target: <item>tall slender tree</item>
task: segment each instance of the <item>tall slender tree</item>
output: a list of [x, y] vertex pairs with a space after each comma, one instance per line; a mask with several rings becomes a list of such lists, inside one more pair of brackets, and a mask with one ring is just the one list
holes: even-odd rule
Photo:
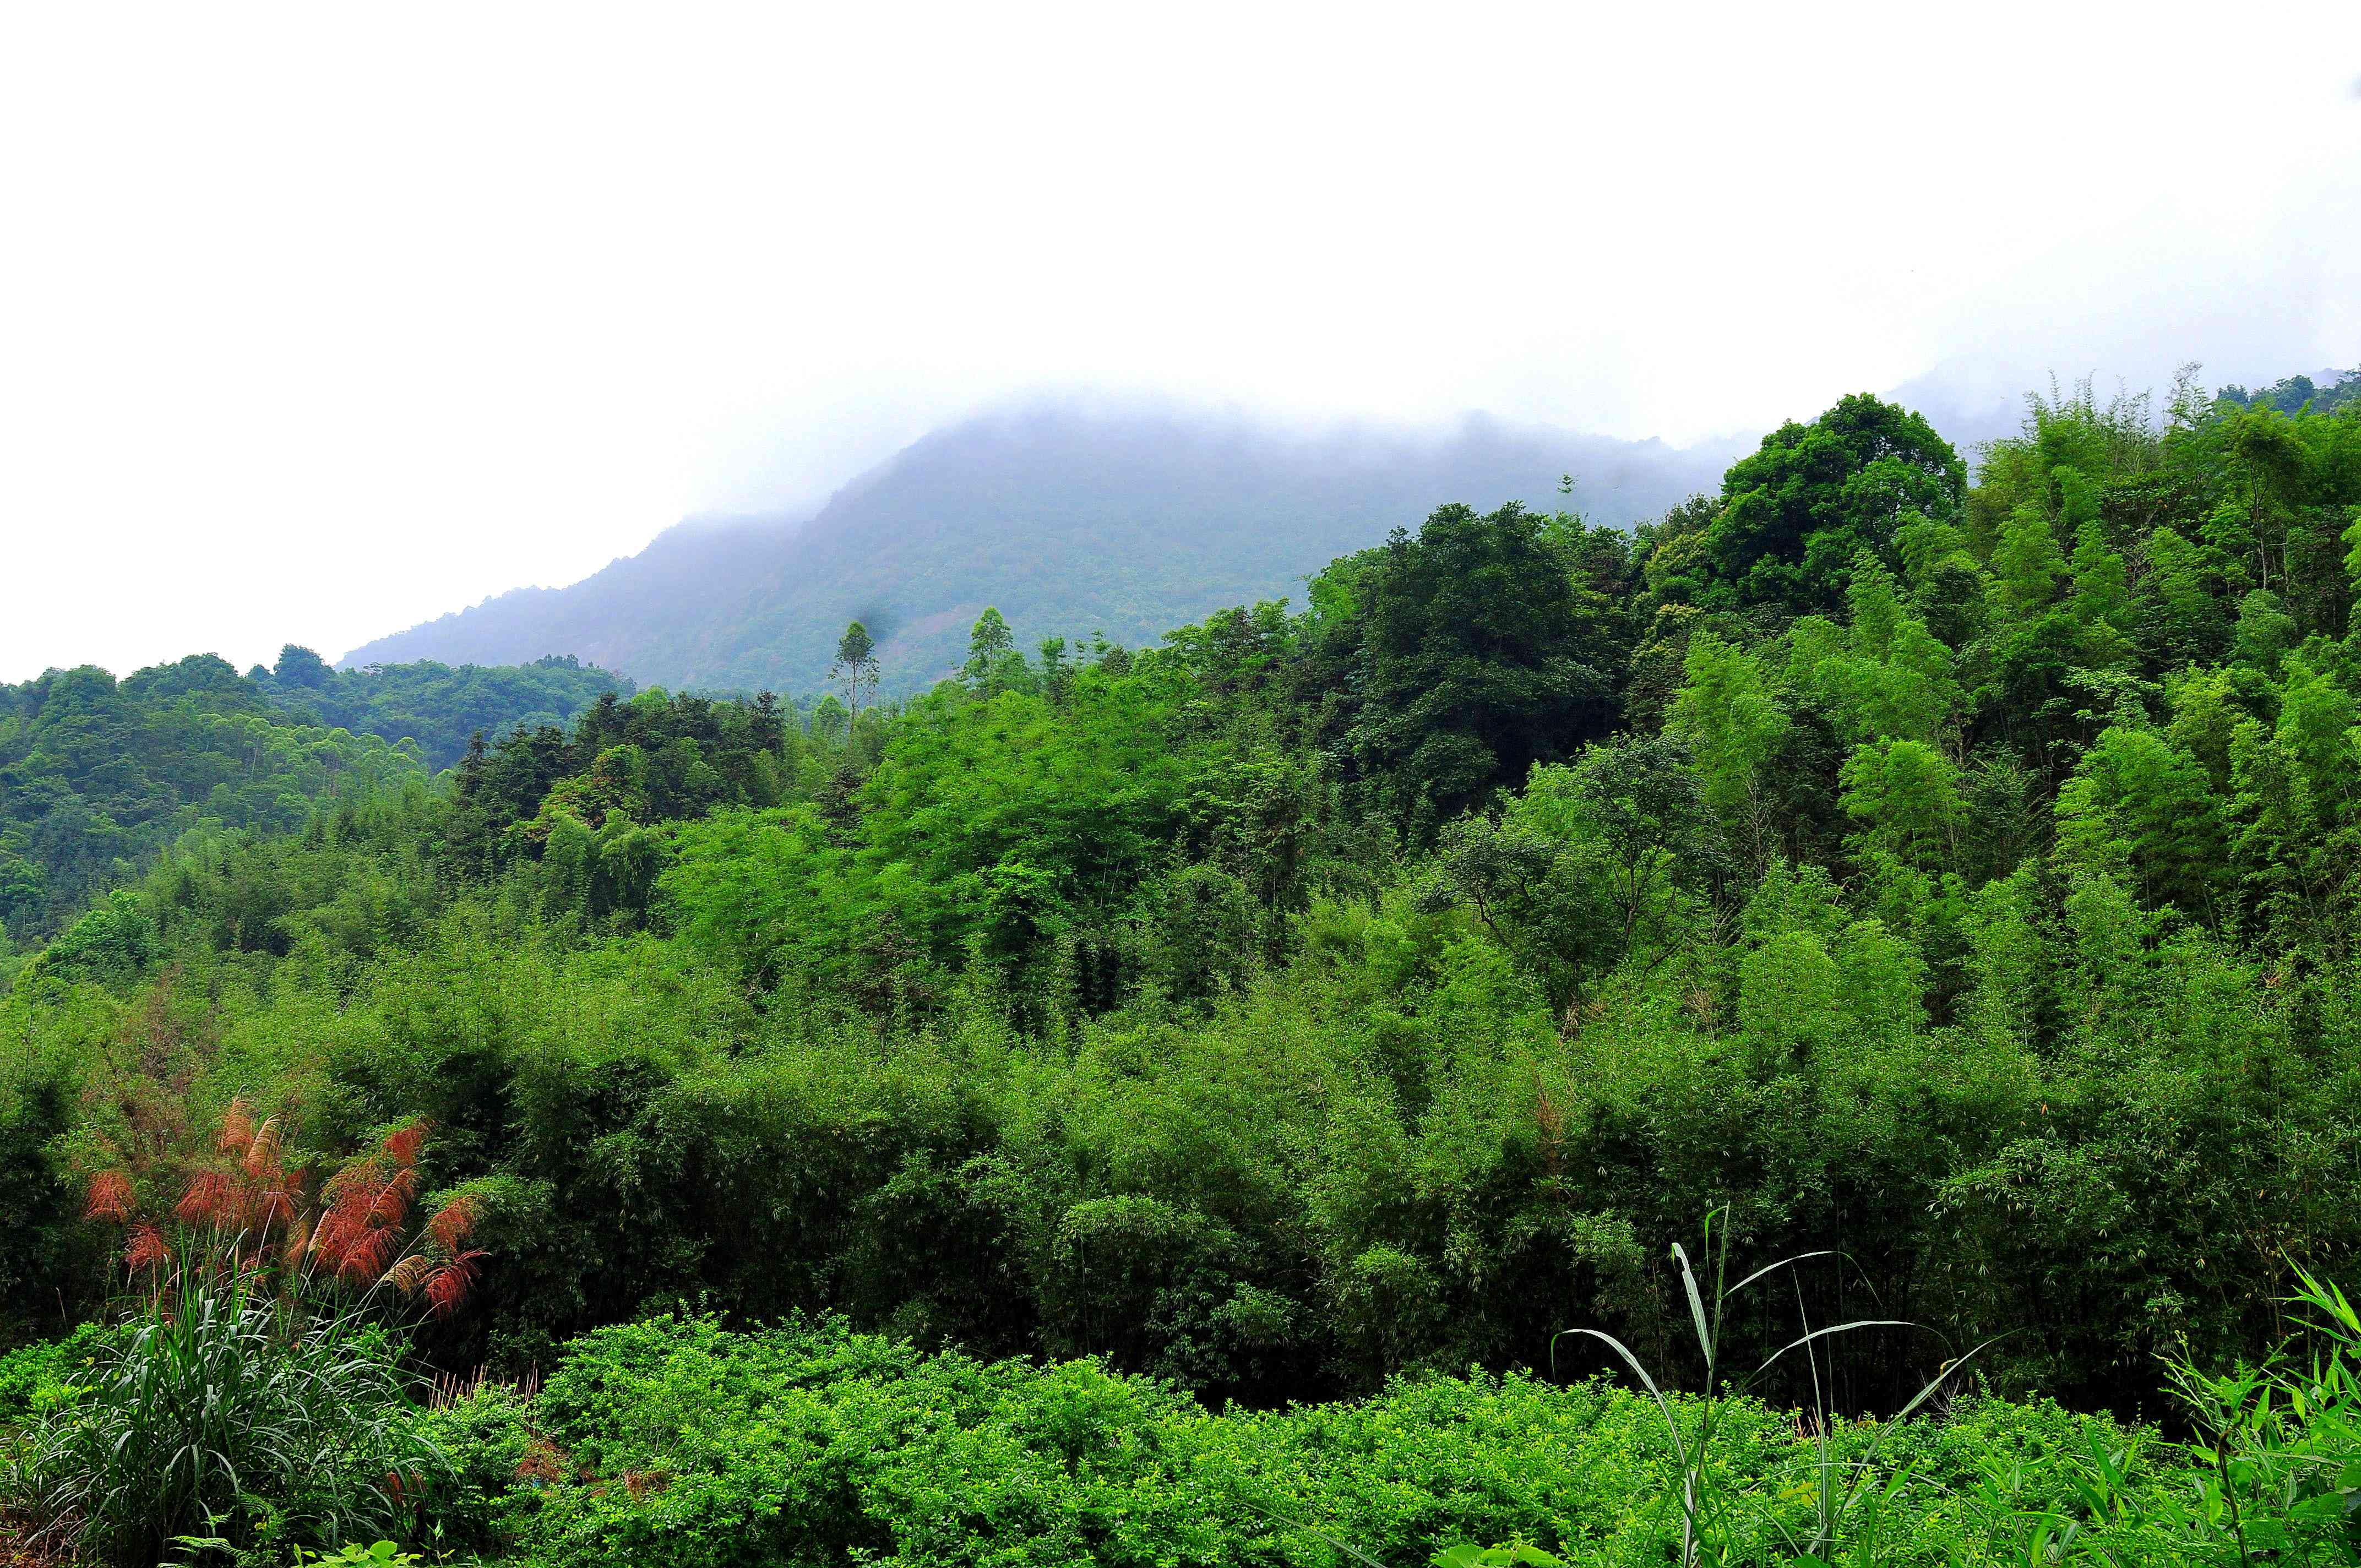
[[878, 662], [875, 655], [873, 640], [860, 620], [851, 620], [840, 640], [829, 680], [842, 688], [851, 718], [857, 722], [865, 692], [873, 701], [879, 680]]

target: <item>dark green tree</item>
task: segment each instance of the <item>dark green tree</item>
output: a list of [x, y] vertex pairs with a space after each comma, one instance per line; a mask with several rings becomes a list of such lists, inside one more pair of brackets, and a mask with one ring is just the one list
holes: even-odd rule
[[311, 649], [291, 643], [283, 645], [272, 674], [280, 685], [314, 688], [324, 686], [332, 682], [335, 672], [317, 652]]
[[1699, 595], [1702, 601], [1739, 607], [1766, 605], [1799, 612], [1832, 610], [1839, 604], [1855, 560], [1864, 549], [1898, 571], [1897, 535], [1913, 522], [1956, 522], [1966, 488], [1966, 465], [1922, 416], [1863, 393], [1847, 397], [1808, 426], [1791, 422], [1764, 437], [1759, 449], [1727, 471], [1719, 507], [1701, 541], [1713, 575]]
[[1352, 611], [1361, 646], [1345, 694], [1354, 714], [1345, 744], [1363, 777], [1374, 784], [1401, 828], [1421, 839], [1540, 763], [1556, 761], [1608, 730], [1615, 710], [1608, 674], [1579, 658], [1587, 639], [1563, 557], [1546, 543], [1543, 520], [1512, 503], [1487, 516], [1457, 504], [1433, 512], [1415, 538], [1400, 531], [1358, 572]]

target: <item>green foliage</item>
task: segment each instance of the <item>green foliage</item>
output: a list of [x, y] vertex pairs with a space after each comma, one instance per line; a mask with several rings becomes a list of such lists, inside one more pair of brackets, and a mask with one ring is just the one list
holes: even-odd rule
[[[708, 1320], [659, 1319], [605, 1331], [576, 1343], [533, 1410], [545, 1478], [511, 1492], [508, 1526], [526, 1560], [558, 1566], [641, 1560], [710, 1565], [840, 1560], [857, 1553], [892, 1563], [1334, 1563], [1338, 1541], [1381, 1562], [1420, 1561], [1452, 1537], [1524, 1538], [1583, 1562], [1641, 1563], [1676, 1541], [1679, 1525], [1654, 1498], [1665, 1442], [1652, 1404], [1596, 1383], [1559, 1388], [1524, 1376], [1400, 1382], [1368, 1403], [1211, 1414], [1153, 1382], [1114, 1376], [1095, 1362], [982, 1363], [953, 1354], [931, 1356], [829, 1326], [734, 1334]], [[1792, 1464], [1801, 1446], [1781, 1416], [1742, 1399], [1723, 1406], [1724, 1453], [1733, 1470]]]
[[1685, 742], [1696, 757], [1702, 797], [1758, 855], [1765, 828], [1763, 784], [1765, 771], [1789, 728], [1789, 718], [1758, 658], [1702, 627], [1691, 635], [1684, 664], [1686, 678], [1666, 720], [1666, 730]]
[[1698, 602], [1731, 606], [1771, 605], [1805, 612], [1836, 606], [1861, 554], [1894, 566], [1901, 532], [1917, 522], [1944, 526], [1957, 519], [1966, 485], [1966, 466], [1922, 417], [1866, 395], [1848, 396], [1809, 426], [1789, 422], [1763, 438], [1759, 450], [1733, 466], [1724, 479], [1720, 507], [1702, 534], [1703, 552], [1714, 569]]
[[2319, 413], [2329, 413], [2361, 400], [2361, 370], [2343, 372], [2324, 387], [2317, 385], [2310, 376], [2299, 374], [2251, 392], [2235, 384], [2222, 388], [2217, 397], [2235, 409], [2269, 408], [2291, 416], [2307, 409]]
[[73, 919], [107, 886], [135, 877], [177, 839], [194, 829], [251, 828], [285, 833], [302, 827], [316, 804], [355, 792], [364, 795], [461, 760], [471, 736], [567, 721], [603, 693], [630, 695], [631, 684], [564, 657], [503, 669], [420, 664], [336, 673], [308, 650], [289, 645], [275, 674], [258, 667], [245, 677], [211, 654], [143, 670], [118, 682], [94, 667], [56, 672], [0, 691], [0, 935], [46, 939]]
[[0, 1428], [18, 1429], [28, 1420], [45, 1418], [82, 1398], [89, 1390], [100, 1352], [107, 1348], [112, 1335], [98, 1323], [87, 1321], [77, 1324], [61, 1339], [32, 1342], [0, 1357]]
[[395, 1542], [381, 1540], [366, 1545], [350, 1541], [332, 1552], [315, 1552], [299, 1546], [296, 1560], [301, 1564], [319, 1563], [346, 1566], [350, 1568], [414, 1568], [425, 1560], [415, 1553], [401, 1552]]
[[1433, 513], [1414, 537], [1403, 531], [1352, 564], [1351, 613], [1323, 617], [1321, 656], [1340, 664], [1350, 715], [1340, 743], [1396, 821], [1414, 837], [1430, 837], [1440, 824], [1608, 729], [1615, 710], [1606, 661], [1616, 653], [1613, 632], [1592, 624], [1614, 614], [1577, 596], [1565, 545], [1543, 519], [1513, 504], [1487, 516], [1455, 505]]
[[[1212, 1412], [1151, 1381], [1113, 1374], [1097, 1361], [985, 1362], [811, 1323], [747, 1332], [669, 1315], [601, 1331], [569, 1344], [544, 1395], [528, 1404], [497, 1385], [466, 1395], [424, 1420], [464, 1472], [497, 1477], [480, 1543], [537, 1568], [630, 1561], [708, 1565], [858, 1560], [887, 1563], [1201, 1564], [1491, 1563], [1634, 1568], [1645, 1563], [1969, 1565], [2355, 1561], [2346, 1519], [2356, 1447], [2351, 1309], [2334, 1289], [2305, 1280], [2297, 1303], [2322, 1313], [2312, 1363], [2180, 1379], [2195, 1433], [2188, 1443], [2039, 1403], [1932, 1396], [1970, 1376], [1956, 1364], [1937, 1371], [1912, 1416], [1864, 1421], [1771, 1409], [1730, 1387], [1689, 1394], [1659, 1388], [1635, 1358], [1618, 1363], [1644, 1387], [1477, 1374], [1397, 1380], [1367, 1400]], [[1707, 1347], [1746, 1288], [1711, 1272], [1695, 1278], [1693, 1332]], [[1834, 1325], [1791, 1334], [1784, 1354], [1801, 1360], [1875, 1326]], [[1808, 1259], [1749, 1282], [1776, 1291]]]

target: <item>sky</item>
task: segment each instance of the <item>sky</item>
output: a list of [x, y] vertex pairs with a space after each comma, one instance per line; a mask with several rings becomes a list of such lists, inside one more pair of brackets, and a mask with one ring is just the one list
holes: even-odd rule
[[13, 6], [0, 13], [0, 681], [86, 662], [122, 672], [196, 651], [267, 663], [291, 640], [329, 654], [519, 585], [571, 583], [690, 514], [801, 510], [937, 423], [1013, 398], [1086, 392], [1165, 396], [1304, 424], [1493, 417], [1685, 444], [1810, 416], [1845, 392], [1901, 388], [1961, 407], [2006, 404], [2052, 375], [2159, 389], [2190, 359], [2215, 384], [2361, 365], [2361, 5], [2073, 5], [1927, 6], [1292, 5], [895, 6]]

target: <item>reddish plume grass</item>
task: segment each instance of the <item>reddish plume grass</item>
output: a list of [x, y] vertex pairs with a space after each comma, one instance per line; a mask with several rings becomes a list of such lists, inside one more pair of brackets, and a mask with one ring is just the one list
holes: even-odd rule
[[471, 1194], [462, 1193], [449, 1200], [428, 1222], [428, 1232], [434, 1243], [447, 1252], [456, 1255], [482, 1219], [481, 1201]]
[[487, 1255], [478, 1249], [456, 1254], [446, 1263], [432, 1271], [425, 1278], [423, 1289], [432, 1315], [446, 1318], [459, 1307], [472, 1291], [478, 1264]]
[[212, 1226], [236, 1232], [245, 1229], [242, 1195], [225, 1173], [209, 1170], [201, 1173], [193, 1179], [173, 1212], [185, 1224]]
[[159, 1228], [153, 1223], [142, 1223], [132, 1227], [124, 1253], [124, 1260], [126, 1269], [135, 1274], [146, 1269], [154, 1268], [169, 1260], [170, 1253]]
[[398, 1226], [406, 1220], [415, 1190], [417, 1175], [415, 1168], [407, 1168], [397, 1171], [378, 1189], [368, 1207], [368, 1219], [380, 1225]]
[[415, 1197], [419, 1175], [414, 1162], [424, 1138], [423, 1124], [412, 1123], [387, 1136], [379, 1150], [355, 1159], [333, 1178], [323, 1193], [328, 1206], [309, 1240], [314, 1264], [350, 1283], [365, 1284], [383, 1279], [410, 1295], [427, 1282], [434, 1261], [423, 1256], [396, 1260]]
[[280, 1173], [277, 1179], [258, 1184], [249, 1190], [247, 1210], [249, 1216], [260, 1229], [292, 1226], [302, 1201], [302, 1190], [298, 1181]]
[[104, 1170], [93, 1176], [88, 1185], [85, 1219], [126, 1223], [130, 1219], [135, 1201], [135, 1188], [130, 1173], [121, 1170]]
[[382, 1145], [383, 1151], [401, 1166], [408, 1167], [414, 1163], [427, 1135], [428, 1128], [423, 1121], [413, 1121], [388, 1135]]
[[316, 1211], [307, 1198], [302, 1172], [287, 1168], [286, 1125], [276, 1115], [256, 1124], [249, 1103], [240, 1099], [225, 1112], [210, 1155], [187, 1157], [195, 1166], [168, 1219], [185, 1230], [209, 1232], [214, 1241], [181, 1248], [168, 1240], [165, 1218], [140, 1216], [135, 1175], [127, 1169], [102, 1170], [89, 1180], [85, 1216], [126, 1226], [124, 1263], [134, 1274], [154, 1269], [159, 1289], [175, 1257], [213, 1260], [205, 1266], [258, 1273], [275, 1265], [284, 1270], [291, 1289], [307, 1279], [329, 1279], [367, 1289], [383, 1283], [424, 1302], [436, 1318], [455, 1312], [471, 1293], [485, 1253], [465, 1247], [485, 1213], [481, 1199], [464, 1193], [445, 1201], [413, 1239], [410, 1230], [422, 1177], [417, 1163], [430, 1131], [423, 1120], [405, 1124], [334, 1172], [321, 1190]]
[[345, 1248], [336, 1270], [338, 1277], [349, 1283], [366, 1285], [376, 1280], [386, 1272], [396, 1253], [401, 1238], [397, 1232], [389, 1228], [376, 1228], [365, 1231], [350, 1240]]

